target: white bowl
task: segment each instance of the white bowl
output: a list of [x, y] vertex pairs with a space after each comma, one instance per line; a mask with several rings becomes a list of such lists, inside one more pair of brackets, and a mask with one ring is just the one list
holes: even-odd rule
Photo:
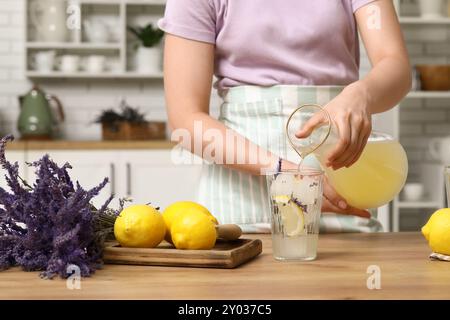
[[403, 196], [405, 200], [412, 201], [417, 201], [422, 199], [424, 195], [424, 187], [422, 183], [406, 183], [403, 189]]

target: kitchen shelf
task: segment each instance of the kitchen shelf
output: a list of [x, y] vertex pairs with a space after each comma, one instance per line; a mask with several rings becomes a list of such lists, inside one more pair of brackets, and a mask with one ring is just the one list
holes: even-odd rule
[[439, 18], [435, 18], [429, 19], [431, 18], [413, 17], [400, 17], [399, 20], [401, 24], [411, 24], [434, 25], [438, 24], [445, 25], [450, 25], [450, 18], [446, 17]]
[[163, 77], [163, 72], [158, 73], [154, 74], [145, 74], [134, 72], [127, 72], [119, 76], [119, 77], [126, 78], [145, 79], [162, 79]]
[[125, 0], [126, 5], [150, 5], [161, 6], [165, 6], [167, 1], [165, 0], [129, 0]]
[[[86, 42], [83, 22], [80, 29], [70, 31], [70, 41], [60, 42], [43, 42], [31, 31], [35, 29], [32, 25], [28, 25], [25, 29], [26, 34], [25, 53], [26, 77], [37, 79], [55, 79], [59, 78], [70, 79], [134, 79], [138, 80], [153, 79], [163, 79], [162, 71], [155, 74], [143, 74], [135, 72], [135, 55], [133, 43], [137, 40], [127, 32], [127, 25], [143, 25], [150, 22], [154, 23], [163, 16], [166, 0], [71, 0], [80, 5], [81, 9], [81, 21], [89, 20], [96, 16], [101, 17], [104, 21], [108, 20], [114, 34], [114, 42], [98, 43]], [[76, 54], [83, 58], [92, 55], [105, 55], [108, 65], [111, 61], [115, 67], [109, 68], [115, 71], [105, 70], [99, 73], [89, 73], [80, 71], [76, 73], [65, 73], [55, 70], [49, 73], [43, 73], [33, 69], [33, 57], [38, 51], [55, 50], [58, 56], [66, 54]], [[26, 0], [28, 9], [31, 2], [40, 0]], [[111, 24], [112, 19], [116, 20]]]
[[125, 3], [123, 4], [130, 5], [156, 5], [163, 6], [165, 5], [167, 1], [165, 0], [78, 0], [78, 3], [82, 4], [91, 5], [103, 5], [120, 4]]
[[399, 201], [398, 203], [398, 207], [401, 208], [408, 208], [412, 209], [417, 208], [440, 208], [442, 207], [442, 203], [441, 202], [431, 201]]
[[29, 49], [69, 49], [92, 50], [121, 50], [121, 43], [91, 43], [61, 42], [57, 43], [51, 42], [27, 42], [25, 46]]
[[57, 72], [45, 73], [29, 71], [25, 74], [30, 78], [51, 79], [57, 78], [84, 79], [138, 79], [163, 79], [163, 73], [153, 74], [141, 74], [132, 72], [118, 73], [109, 73], [95, 74], [83, 72], [73, 73], [67, 73]]
[[439, 99], [440, 98], [450, 98], [450, 91], [412, 91], [405, 97], [407, 98], [411, 98], [411, 99], [415, 98], [420, 99], [427, 99], [431, 98], [431, 99], [435, 98]]

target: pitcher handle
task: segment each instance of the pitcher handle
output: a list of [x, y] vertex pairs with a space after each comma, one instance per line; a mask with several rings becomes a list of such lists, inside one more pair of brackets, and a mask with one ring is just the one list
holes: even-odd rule
[[48, 95], [48, 98], [56, 103], [58, 113], [62, 123], [65, 119], [65, 114], [63, 109], [61, 101], [57, 97], [52, 95]]
[[440, 160], [440, 156], [441, 140], [438, 138], [434, 138], [430, 140], [429, 151], [432, 157], [436, 160]]

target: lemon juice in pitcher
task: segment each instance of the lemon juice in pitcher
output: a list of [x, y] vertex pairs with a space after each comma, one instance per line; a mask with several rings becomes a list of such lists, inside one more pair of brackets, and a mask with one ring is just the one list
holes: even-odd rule
[[[393, 200], [403, 187], [406, 180], [408, 169], [408, 163], [406, 154], [401, 144], [387, 134], [376, 132], [372, 133], [365, 148], [357, 162], [348, 168], [334, 170], [323, 165], [327, 157], [335, 147], [338, 141], [338, 136], [327, 111], [316, 105], [306, 105], [297, 109], [291, 116], [287, 125], [287, 134], [292, 146], [300, 155], [303, 159], [312, 153], [317, 158], [325, 171], [330, 183], [341, 196], [346, 200], [349, 205], [362, 209], [377, 208]], [[295, 138], [295, 133], [312, 117], [322, 114], [323, 121], [314, 130], [308, 138], [304, 139]]]

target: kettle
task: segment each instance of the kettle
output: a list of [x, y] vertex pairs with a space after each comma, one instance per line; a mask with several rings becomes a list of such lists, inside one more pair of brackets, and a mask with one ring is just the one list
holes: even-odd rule
[[[18, 129], [21, 135], [22, 139], [31, 140], [48, 140], [56, 137], [59, 134], [58, 123], [64, 121], [64, 113], [62, 105], [60, 101], [57, 97], [47, 94], [35, 85], [26, 95], [19, 97], [20, 107], [20, 112], [18, 122]], [[50, 102], [55, 102], [57, 113], [59, 117], [58, 120], [51, 108]]]

